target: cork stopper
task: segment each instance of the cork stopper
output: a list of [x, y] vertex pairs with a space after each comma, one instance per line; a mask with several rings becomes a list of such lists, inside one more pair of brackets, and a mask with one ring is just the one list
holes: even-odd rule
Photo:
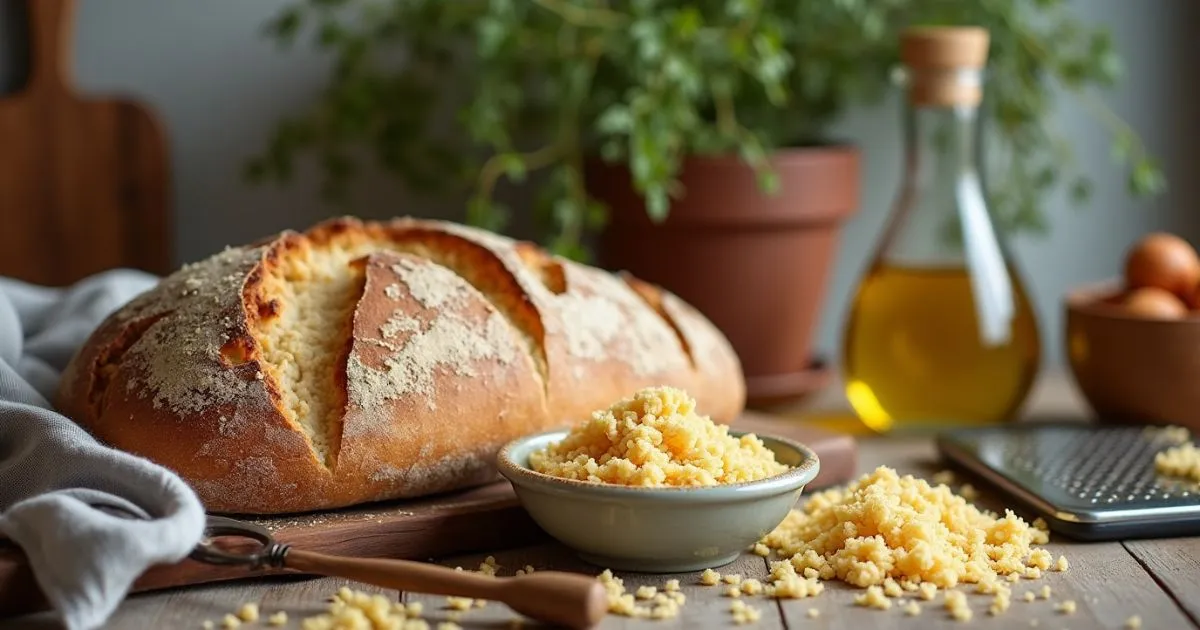
[[957, 105], [977, 105], [982, 97], [980, 71], [986, 66], [989, 46], [989, 35], [986, 29], [979, 27], [914, 27], [905, 30], [901, 37], [900, 58], [909, 71], [909, 101], [917, 105], [950, 106]]

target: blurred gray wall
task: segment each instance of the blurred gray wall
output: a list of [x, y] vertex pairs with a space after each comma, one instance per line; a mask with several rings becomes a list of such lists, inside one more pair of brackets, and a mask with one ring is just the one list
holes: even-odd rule
[[[153, 105], [170, 132], [178, 262], [194, 260], [229, 244], [240, 243], [286, 227], [301, 227], [327, 216], [331, 210], [315, 200], [313, 183], [302, 181], [287, 190], [249, 187], [240, 181], [239, 170], [245, 158], [262, 146], [269, 127], [280, 117], [303, 106], [324, 81], [325, 62], [302, 47], [283, 55], [259, 35], [262, 23], [286, 3], [282, 0], [80, 0], [76, 17], [73, 60], [76, 83], [82, 91], [131, 94]], [[1195, 112], [1200, 98], [1200, 4], [1190, 0], [1077, 0], [1073, 5], [1089, 19], [1111, 25], [1128, 72], [1119, 91], [1104, 96], [1114, 110], [1141, 132], [1149, 148], [1164, 159], [1172, 186], [1170, 194], [1154, 204], [1132, 201], [1125, 193], [1121, 173], [1112, 167], [1103, 130], [1068, 100], [1051, 124], [1065, 131], [1077, 147], [1084, 167], [1097, 178], [1094, 199], [1089, 208], [1076, 211], [1059, 198], [1050, 202], [1052, 232], [1046, 237], [1014, 242], [1039, 309], [1049, 362], [1060, 362], [1061, 295], [1069, 286], [1116, 274], [1123, 250], [1139, 235], [1151, 229], [1170, 229], [1196, 241], [1200, 236], [1200, 116]], [[897, 104], [891, 101], [875, 109], [852, 112], [834, 131], [860, 144], [866, 156], [863, 206], [847, 229], [820, 327], [819, 348], [836, 355], [846, 304], [888, 210], [897, 182], [900, 153]], [[22, 83], [27, 57], [23, 2], [0, 2], [0, 94]], [[454, 208], [409, 205], [396, 185], [380, 177], [370, 177], [356, 213], [367, 217], [404, 213], [453, 216]]]

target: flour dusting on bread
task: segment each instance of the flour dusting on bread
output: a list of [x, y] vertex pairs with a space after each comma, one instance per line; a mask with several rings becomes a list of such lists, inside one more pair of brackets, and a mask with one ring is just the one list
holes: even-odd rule
[[[558, 309], [569, 351], [574, 358], [594, 361], [619, 361], [627, 363], [637, 376], [654, 376], [688, 368], [688, 360], [673, 330], [623, 282], [610, 274], [573, 264], [567, 267], [567, 283], [573, 292], [554, 296], [551, 303]], [[586, 367], [579, 365], [576, 371], [584, 371]]]
[[246, 397], [253, 384], [244, 371], [230, 369], [220, 350], [238, 332], [241, 321], [241, 290], [247, 274], [261, 259], [262, 248], [228, 248], [209, 259], [185, 266], [174, 275], [163, 280], [159, 287], [137, 298], [119, 311], [116, 317], [123, 319], [137, 319], [168, 314], [153, 325], [128, 349], [122, 360], [141, 365], [142, 369], [128, 373], [127, 388], [151, 401], [152, 406], [181, 418]]
[[465, 298], [472, 288], [452, 271], [440, 265], [423, 261], [419, 262], [409, 258], [405, 258], [392, 266], [393, 270], [408, 288], [408, 294], [426, 309], [436, 309]]
[[476, 375], [474, 364], [480, 360], [494, 359], [506, 364], [514, 361], [517, 351], [511, 329], [499, 314], [495, 313], [488, 317], [482, 329], [450, 313], [440, 313], [426, 329], [414, 331], [396, 346], [397, 350], [384, 360], [382, 368], [367, 366], [359, 356], [351, 356], [347, 365], [347, 377], [350, 403], [361, 410], [377, 409], [388, 400], [396, 400], [409, 396], [419, 396], [431, 409], [435, 407], [435, 377], [440, 369], [468, 378]]

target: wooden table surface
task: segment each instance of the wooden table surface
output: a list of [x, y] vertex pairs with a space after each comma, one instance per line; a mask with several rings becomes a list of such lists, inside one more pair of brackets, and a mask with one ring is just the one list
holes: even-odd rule
[[[990, 596], [970, 594], [967, 598], [974, 612], [971, 628], [1120, 629], [1133, 614], [1139, 616], [1145, 629], [1200, 628], [1200, 538], [1078, 544], [1052, 534], [1048, 549], [1056, 556], [1067, 555], [1071, 568], [1065, 573], [1048, 572], [1042, 579], [1015, 584], [1010, 610], [996, 618], [986, 614]], [[289, 628], [299, 628], [303, 619], [323, 612], [327, 597], [343, 585], [400, 600], [424, 602], [425, 616], [433, 630], [445, 618], [444, 598], [382, 590], [337, 579], [277, 578], [190, 588], [132, 596], [123, 603], [107, 627], [117, 629], [168, 628], [200, 628], [203, 620], [213, 620], [219, 629], [221, 618], [245, 602], [259, 602], [264, 615], [286, 610]], [[753, 628], [962, 628], [944, 611], [940, 595], [933, 603], [924, 602], [920, 616], [906, 617], [897, 605], [886, 611], [856, 607], [851, 600], [860, 591], [830, 580], [824, 593], [814, 598], [776, 601], [760, 597], [742, 598], [763, 613]], [[620, 574], [630, 592], [640, 584], [662, 585], [667, 578], [678, 578], [687, 599], [677, 618], [663, 621], [638, 620], [609, 615], [599, 628], [712, 628], [733, 626], [729, 599], [720, 596], [719, 588], [699, 586], [696, 572], [671, 576]], [[929, 436], [863, 438], [860, 448], [860, 468], [864, 473], [883, 463], [903, 472], [927, 475], [940, 470]], [[1086, 418], [1084, 408], [1065, 379], [1051, 374], [1039, 383], [1027, 406], [1026, 418]], [[596, 574], [600, 569], [586, 565], [556, 543], [493, 553], [504, 575], [526, 565]], [[492, 603], [465, 613], [459, 623], [464, 628], [507, 628], [516, 615], [500, 604]], [[720, 571], [765, 579], [768, 572], [767, 559], [748, 554]], [[0, 623], [5, 629], [57, 628], [53, 616], [39, 614]], [[810, 404], [806, 413], [842, 408], [839, 394], [833, 389], [822, 399]], [[1052, 587], [1052, 599], [1026, 603], [1020, 598], [1026, 590], [1040, 589], [1044, 584]], [[476, 568], [487, 553], [441, 560], [445, 565]], [[1054, 611], [1056, 603], [1068, 599], [1076, 601], [1077, 611], [1070, 615]], [[982, 488], [981, 504], [1001, 505]], [[808, 616], [811, 608], [820, 611], [815, 618]], [[268, 626], [263, 621], [242, 628]]]

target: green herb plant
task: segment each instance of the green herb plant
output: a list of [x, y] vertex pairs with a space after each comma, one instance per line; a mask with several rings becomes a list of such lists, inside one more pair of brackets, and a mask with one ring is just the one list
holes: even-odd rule
[[1160, 169], [1134, 132], [1095, 97], [1097, 91], [1115, 86], [1123, 70], [1109, 32], [1083, 24], [1061, 0], [627, 0], [296, 0], [271, 19], [266, 34], [285, 47], [305, 40], [331, 57], [329, 81], [310, 108], [277, 124], [264, 150], [245, 165], [251, 182], [290, 181], [296, 160], [307, 153], [320, 164], [322, 196], [336, 204], [352, 204], [351, 183], [368, 159], [418, 192], [460, 191], [469, 194], [465, 221], [493, 230], [503, 231], [512, 213], [495, 199], [500, 181], [536, 186], [534, 210], [543, 244], [560, 255], [586, 260], [585, 236], [604, 226], [608, 210], [589, 195], [583, 178], [587, 159], [600, 159], [626, 166], [652, 220], [664, 220], [680, 188], [678, 174], [688, 155], [736, 154], [757, 173], [761, 189], [770, 194], [779, 184], [769, 160], [773, 149], [827, 143], [827, 128], [851, 106], [875, 103], [891, 88], [888, 78], [898, 61], [898, 35], [909, 25], [979, 25], [990, 30], [985, 147], [995, 220], [1004, 230], [1042, 232], [1047, 228], [1042, 207], [1050, 191], [1064, 185], [1075, 201], [1087, 200], [1091, 179], [1075, 165], [1071, 146], [1046, 125], [1058, 92], [1076, 95], [1111, 136], [1113, 158], [1124, 171], [1134, 195], [1158, 194], [1166, 185]]

